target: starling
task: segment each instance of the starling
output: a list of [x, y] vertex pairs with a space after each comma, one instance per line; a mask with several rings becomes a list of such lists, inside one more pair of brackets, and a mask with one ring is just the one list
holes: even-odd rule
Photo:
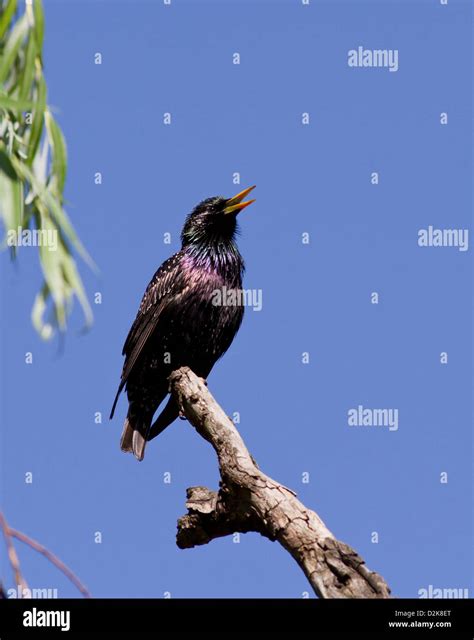
[[[129, 406], [121, 438], [121, 449], [126, 452], [132, 452], [138, 460], [143, 460], [146, 443], [158, 435], [178, 417], [179, 410], [172, 396], [159, 416], [152, 424], [155, 412], [168, 394], [168, 378], [172, 371], [184, 366], [190, 367], [196, 375], [206, 379], [217, 360], [226, 352], [241, 324], [244, 311], [241, 294], [244, 263], [235, 242], [237, 231], [237, 214], [255, 200], [243, 201], [255, 186], [251, 186], [229, 199], [219, 196], [206, 199], [199, 203], [187, 217], [181, 235], [182, 249], [164, 262], [156, 272], [145, 291], [137, 314], [123, 347], [125, 359], [120, 383], [111, 412], [112, 419], [121, 390], [126, 388]], [[225, 304], [227, 292], [233, 292], [232, 304]]]

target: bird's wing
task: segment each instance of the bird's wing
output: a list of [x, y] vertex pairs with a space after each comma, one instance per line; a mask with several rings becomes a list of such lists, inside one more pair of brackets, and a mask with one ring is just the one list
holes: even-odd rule
[[122, 354], [126, 356], [119, 387], [111, 412], [112, 417], [119, 396], [129, 376], [147, 341], [158, 325], [163, 312], [170, 304], [174, 304], [178, 298], [185, 294], [187, 288], [183, 272], [180, 267], [181, 251], [164, 262], [155, 274], [147, 287], [141, 302], [137, 315], [124, 344]]

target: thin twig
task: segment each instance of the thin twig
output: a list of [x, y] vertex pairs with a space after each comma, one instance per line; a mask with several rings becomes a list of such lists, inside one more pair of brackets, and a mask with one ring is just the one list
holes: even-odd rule
[[61, 560], [45, 547], [35, 540], [20, 531], [13, 529], [9, 529], [11, 536], [30, 546], [32, 548], [44, 556], [55, 566], [72, 582], [85, 598], [91, 598], [91, 594], [74, 573]]
[[22, 597], [23, 590], [28, 589], [28, 585], [22, 575], [18, 556], [12, 541], [13, 533], [6, 520], [2, 512], [0, 512], [0, 526], [2, 529], [6, 544], [9, 561], [15, 577], [15, 582], [20, 589], [20, 597]]

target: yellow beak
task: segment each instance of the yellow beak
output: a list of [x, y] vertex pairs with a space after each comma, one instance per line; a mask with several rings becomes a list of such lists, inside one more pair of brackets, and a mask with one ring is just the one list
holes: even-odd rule
[[233, 197], [227, 200], [226, 206], [223, 211], [227, 214], [235, 212], [239, 212], [254, 202], [255, 202], [255, 199], [250, 200], [245, 202], [242, 202], [247, 195], [257, 186], [254, 185], [246, 189], [245, 189]]

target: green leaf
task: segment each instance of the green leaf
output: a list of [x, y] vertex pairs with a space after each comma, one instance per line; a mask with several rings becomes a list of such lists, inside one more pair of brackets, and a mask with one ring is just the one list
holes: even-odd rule
[[45, 280], [54, 302], [56, 315], [60, 329], [64, 329], [65, 325], [67, 294], [67, 290], [63, 275], [62, 264], [62, 258], [60, 248], [60, 241], [58, 231], [45, 211], [40, 209], [40, 223], [37, 228], [46, 234], [56, 234], [56, 246], [47, 246], [44, 242], [40, 244], [39, 251], [40, 261]]
[[92, 325], [93, 319], [93, 314], [83, 286], [83, 284], [78, 272], [74, 261], [72, 257], [68, 252], [63, 257], [63, 264], [64, 274], [68, 282], [76, 295], [83, 310], [86, 326], [87, 329]]
[[35, 38], [30, 35], [26, 49], [25, 59], [23, 71], [21, 76], [19, 94], [19, 99], [24, 100], [31, 94], [32, 84], [35, 72], [35, 65], [36, 49]]
[[67, 154], [65, 141], [62, 132], [52, 116], [49, 110], [45, 114], [45, 122], [52, 153], [52, 174], [56, 179], [57, 196], [61, 199], [63, 193], [66, 176], [67, 166]]
[[[14, 169], [6, 152], [0, 149], [0, 215], [2, 216], [7, 233], [7, 241], [8, 239], [8, 231], [17, 230], [22, 223], [24, 212], [24, 199], [23, 186]], [[13, 254], [16, 246], [12, 245]]]
[[21, 113], [25, 111], [31, 110], [35, 107], [35, 103], [27, 100], [19, 100], [15, 99], [3, 94], [0, 94], [0, 108], [6, 109], [16, 113]]
[[76, 249], [85, 261], [92, 269], [97, 270], [96, 266], [77, 236], [65, 211], [57, 200], [48, 189], [44, 187], [27, 165], [19, 161], [18, 158], [12, 157], [12, 162], [18, 175], [29, 182], [38, 196], [40, 200], [47, 208], [50, 211], [56, 222], [71, 243]]
[[[73, 258], [58, 234], [57, 246], [52, 250], [44, 245], [40, 247], [40, 259], [46, 282], [42, 290], [37, 296], [33, 307], [32, 316], [33, 324], [43, 338], [48, 340], [53, 328], [43, 320], [47, 305], [47, 300], [51, 295], [54, 305], [55, 317], [60, 329], [64, 331], [66, 324], [66, 318], [73, 295], [77, 297], [84, 313], [85, 321], [85, 330], [91, 327], [93, 320], [93, 314]], [[44, 230], [54, 231], [55, 227], [47, 216], [41, 215], [39, 225]]]
[[0, 84], [4, 83], [13, 66], [15, 60], [29, 27], [28, 19], [25, 13], [15, 24], [9, 36], [1, 57], [0, 60]]
[[[67, 171], [67, 147], [61, 128], [47, 108], [47, 86], [43, 75], [41, 58], [44, 36], [43, 0], [26, 0], [24, 14], [17, 17], [17, 0], [0, 0], [0, 216], [7, 232], [22, 227], [38, 233], [38, 252], [44, 279], [41, 289], [36, 296], [31, 313], [32, 323], [43, 339], [51, 338], [56, 326], [65, 331], [67, 318], [75, 297], [81, 306], [87, 328], [92, 324], [93, 314], [72, 251], [76, 250], [94, 270], [95, 265], [80, 241], [63, 206], [63, 196]], [[45, 316], [48, 306], [51, 314], [46, 322]]]
[[[33, 166], [33, 171], [40, 183], [46, 185], [47, 181], [48, 162], [49, 154], [49, 142], [46, 136], [36, 154]], [[27, 198], [27, 201], [34, 200], [34, 191], [31, 191]]]
[[17, 7], [17, 0], [8, 0], [6, 6], [3, 11], [0, 17], [0, 41], [4, 36], [5, 34]]
[[44, 13], [42, 4], [42, 0], [33, 0], [34, 18], [34, 31], [38, 53], [41, 56], [44, 34]]
[[47, 92], [45, 80], [42, 75], [41, 75], [38, 81], [37, 92], [35, 103], [33, 120], [31, 126], [28, 144], [28, 149], [27, 164], [31, 167], [33, 163], [42, 134], [44, 123], [44, 114], [46, 107], [46, 96]]
[[46, 282], [36, 296], [33, 306], [31, 316], [32, 323], [42, 339], [47, 340], [51, 338], [53, 334], [53, 327], [44, 321], [44, 317], [47, 307], [47, 302], [50, 296], [49, 288]]

